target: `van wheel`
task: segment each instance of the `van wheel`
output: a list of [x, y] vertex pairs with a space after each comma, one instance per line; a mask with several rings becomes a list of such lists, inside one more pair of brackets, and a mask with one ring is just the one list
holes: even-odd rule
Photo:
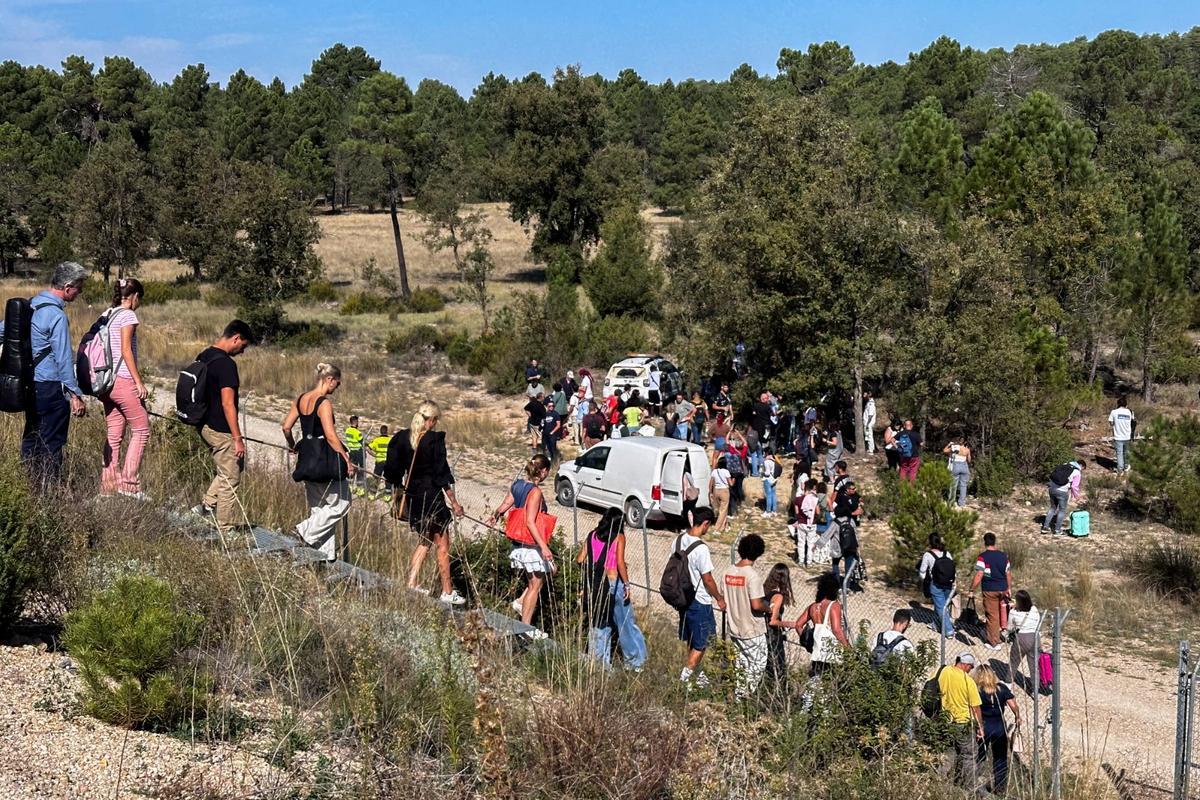
[[626, 523], [628, 526], [640, 528], [643, 524], [645, 517], [645, 510], [643, 505], [639, 499], [635, 497], [631, 497], [626, 501], [624, 510]]
[[557, 502], [560, 506], [575, 507], [575, 491], [573, 486], [568, 479], [561, 479], [556, 486], [556, 498]]

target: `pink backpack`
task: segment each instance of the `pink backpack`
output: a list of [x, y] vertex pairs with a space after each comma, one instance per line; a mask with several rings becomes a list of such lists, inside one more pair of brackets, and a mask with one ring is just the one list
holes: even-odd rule
[[1050, 690], [1053, 686], [1054, 679], [1053, 662], [1050, 654], [1044, 651], [1040, 653], [1038, 662], [1039, 676], [1040, 690]]
[[76, 363], [76, 375], [80, 388], [85, 395], [100, 397], [109, 393], [114, 385], [117, 371], [121, 364], [121, 358], [114, 364], [111, 351], [111, 332], [109, 324], [120, 308], [110, 308], [101, 315], [82, 338], [77, 350]]

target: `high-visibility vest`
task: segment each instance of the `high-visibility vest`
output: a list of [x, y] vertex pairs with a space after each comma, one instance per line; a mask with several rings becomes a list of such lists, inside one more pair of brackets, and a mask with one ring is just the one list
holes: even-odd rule
[[358, 429], [352, 426], [348, 426], [345, 430], [344, 434], [346, 447], [350, 451], [358, 452], [362, 450], [364, 438], [363, 433]]
[[388, 446], [392, 437], [390, 436], [379, 436], [371, 440], [368, 445], [372, 453], [376, 462], [386, 462]]

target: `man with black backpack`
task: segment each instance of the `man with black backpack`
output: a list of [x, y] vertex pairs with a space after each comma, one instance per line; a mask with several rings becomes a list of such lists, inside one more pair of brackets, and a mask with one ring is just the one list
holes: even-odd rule
[[875, 638], [871, 656], [871, 665], [876, 668], [881, 668], [888, 658], [915, 652], [914, 644], [904, 636], [911, 624], [912, 616], [911, 611], [902, 608], [894, 611], [892, 627], [888, 630], [880, 632]]
[[[716, 520], [712, 508], [698, 507], [692, 512], [693, 523], [688, 531], [676, 538], [660, 583], [660, 593], [665, 601], [680, 613], [679, 638], [688, 644], [686, 663], [679, 676], [682, 682], [689, 682], [697, 670], [711, 637], [716, 633], [716, 623], [713, 608], [714, 601], [722, 611], [726, 608], [725, 600], [713, 576], [713, 564], [710, 550], [703, 538]], [[695, 681], [698, 686], [708, 685], [707, 675], [699, 671]]]
[[76, 353], [72, 344], [65, 304], [72, 302], [80, 295], [87, 276], [85, 268], [75, 262], [62, 262], [53, 271], [50, 289], [41, 292], [30, 300], [29, 343], [32, 356], [32, 385], [28, 389], [24, 431], [21, 444], [21, 458], [35, 487], [43, 489], [60, 481], [63, 458], [71, 416], [82, 417], [87, 413], [75, 371]]
[[1050, 504], [1040, 533], [1059, 535], [1063, 533], [1063, 526], [1068, 524], [1068, 506], [1071, 499], [1078, 500], [1081, 495], [1081, 481], [1086, 462], [1081, 459], [1060, 465], [1052, 471], [1047, 486]]
[[[180, 386], [177, 390], [177, 411], [182, 419], [198, 426], [201, 437], [210, 450], [216, 474], [204, 496], [202, 504], [192, 510], [202, 514], [214, 514], [219, 529], [235, 529], [245, 527], [245, 520], [238, 510], [237, 490], [244, 467], [246, 447], [238, 421], [240, 380], [238, 369], [233, 359], [253, 343], [253, 334], [246, 322], [234, 320], [225, 327], [220, 338], [197, 356], [195, 363], [181, 374]], [[192, 376], [190, 396], [196, 399], [191, 408], [184, 408], [180, 402], [186, 376]]]

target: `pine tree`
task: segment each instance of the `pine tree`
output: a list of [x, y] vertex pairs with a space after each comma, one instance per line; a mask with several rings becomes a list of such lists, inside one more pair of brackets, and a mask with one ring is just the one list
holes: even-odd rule
[[898, 579], [912, 578], [916, 573], [916, 567], [928, 546], [929, 534], [940, 534], [948, 552], [958, 561], [974, 538], [977, 512], [959, 509], [946, 500], [954, 480], [946, 467], [940, 463], [926, 460], [921, 466], [914, 484], [903, 480], [898, 482], [899, 497], [897, 510], [888, 520], [893, 536], [896, 575]]
[[654, 314], [658, 309], [657, 292], [661, 284], [661, 275], [653, 259], [647, 229], [636, 207], [625, 207], [611, 215], [602, 228], [602, 243], [598, 253], [584, 272], [583, 283], [593, 307], [600, 316], [621, 315], [636, 317], [646, 317]]
[[902, 202], [921, 209], [932, 216], [938, 223], [944, 225], [958, 215], [964, 189], [965, 168], [963, 158], [963, 143], [956, 124], [942, 113], [941, 104], [932, 96], [906, 113], [900, 127], [900, 143], [894, 166], [895, 193]]

